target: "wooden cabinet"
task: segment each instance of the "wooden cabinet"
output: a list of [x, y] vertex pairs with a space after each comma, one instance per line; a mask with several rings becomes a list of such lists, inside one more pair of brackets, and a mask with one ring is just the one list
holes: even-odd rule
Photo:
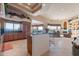
[[27, 41], [27, 46], [28, 52], [30, 55], [31, 57], [32, 55], [32, 37], [30, 36], [28, 36]]
[[11, 41], [13, 40], [13, 34], [12, 33], [8, 33], [4, 35], [4, 42]]

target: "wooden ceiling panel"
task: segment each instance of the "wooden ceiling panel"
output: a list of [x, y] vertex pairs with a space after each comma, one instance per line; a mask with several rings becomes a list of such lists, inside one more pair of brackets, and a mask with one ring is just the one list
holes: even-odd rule
[[[25, 3], [10, 3], [7, 5], [14, 6], [15, 6], [23, 10], [26, 10], [26, 12], [34, 13], [41, 9], [42, 8], [42, 4], [40, 3], [29, 3], [31, 4]], [[18, 9], [17, 12], [19, 13]], [[15, 10], [17, 9], [16, 7]], [[10, 8], [11, 8], [11, 7], [10, 6]], [[14, 9], [14, 8], [13, 7], [13, 9]], [[20, 11], [20, 13], [21, 13], [21, 12]]]
[[24, 14], [22, 11], [17, 9], [12, 6], [8, 6], [8, 12], [14, 12], [20, 14]]
[[22, 5], [26, 6], [24, 7], [29, 7], [30, 8], [32, 13], [33, 13], [41, 9], [42, 5], [43, 4], [37, 3], [22, 3]]
[[36, 3], [32, 3], [30, 4], [26, 3], [22, 3], [26, 6], [30, 6], [28, 7], [33, 8], [38, 4]]

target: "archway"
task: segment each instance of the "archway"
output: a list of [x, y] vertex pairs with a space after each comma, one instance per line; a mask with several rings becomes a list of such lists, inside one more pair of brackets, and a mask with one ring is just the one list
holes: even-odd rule
[[65, 20], [64, 25], [64, 29], [67, 29], [67, 22]]

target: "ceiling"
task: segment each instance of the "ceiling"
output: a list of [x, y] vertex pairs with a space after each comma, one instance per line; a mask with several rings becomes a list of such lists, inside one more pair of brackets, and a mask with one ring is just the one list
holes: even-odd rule
[[32, 20], [32, 25], [36, 25], [43, 24], [43, 22], [35, 20]]
[[[24, 13], [27, 13], [27, 11], [31, 13], [30, 17], [31, 17], [32, 20], [38, 20], [43, 22], [46, 23], [51, 23], [52, 25], [52, 22], [55, 23], [52, 21], [50, 20], [59, 20], [68, 19], [66, 20], [73, 18], [75, 16], [79, 16], [79, 3], [42, 3], [44, 4], [38, 3], [17, 3], [19, 4], [15, 3], [16, 4], [12, 3], [14, 4], [10, 3], [9, 5], [13, 6], [11, 5], [15, 6], [14, 5], [18, 7], [16, 8], [20, 7], [18, 8], [26, 12]], [[34, 19], [32, 19], [32, 18], [33, 18]], [[37, 21], [37, 23], [38, 23], [38, 22]]]
[[77, 3], [44, 3], [46, 4], [42, 4], [42, 9], [36, 13], [35, 12], [35, 16], [38, 15], [40, 15], [46, 17], [50, 19], [54, 19], [52, 20], [57, 19], [58, 20], [65, 19], [69, 19], [74, 16], [79, 16], [79, 4]]
[[36, 12], [42, 8], [42, 4], [36, 3], [7, 3], [11, 6], [16, 6], [26, 10], [31, 13], [35, 13]]

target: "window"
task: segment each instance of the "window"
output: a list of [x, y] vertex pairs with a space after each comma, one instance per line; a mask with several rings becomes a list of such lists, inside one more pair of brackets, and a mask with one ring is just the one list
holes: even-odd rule
[[57, 29], [60, 30], [61, 28], [61, 26], [58, 26]]
[[48, 26], [48, 29], [53, 30], [57, 29], [57, 26]]
[[38, 28], [39, 31], [43, 30], [43, 28], [44, 27], [40, 26]]
[[43, 33], [43, 26], [34, 26], [32, 29], [32, 33], [35, 34], [39, 34]]
[[37, 27], [33, 27], [33, 30], [37, 30]]
[[7, 22], [9, 23], [5, 23], [4, 31], [7, 32], [11, 32], [22, 31], [22, 26], [21, 25], [23, 24], [19, 23], [14, 22], [16, 23], [12, 22]]
[[55, 29], [60, 30], [61, 28], [61, 26], [48, 26], [48, 29], [53, 30], [57, 30]]
[[14, 31], [21, 31], [21, 24], [17, 23], [14, 23]]
[[13, 31], [13, 23], [6, 23], [5, 26], [4, 30], [6, 31], [4, 32], [9, 32]]

